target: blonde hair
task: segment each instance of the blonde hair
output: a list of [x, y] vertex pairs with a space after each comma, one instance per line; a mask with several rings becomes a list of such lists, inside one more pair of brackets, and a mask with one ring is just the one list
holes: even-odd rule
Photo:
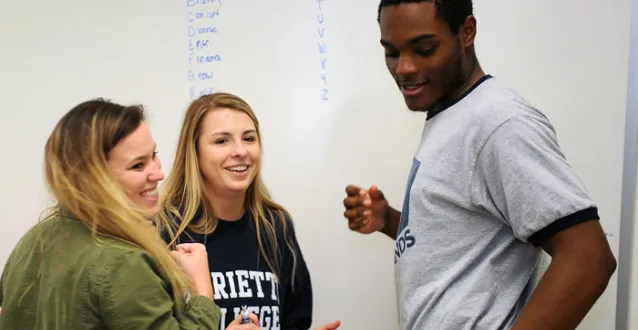
[[[227, 108], [243, 112], [248, 115], [254, 124], [260, 146], [262, 146], [259, 122], [251, 107], [240, 97], [227, 93], [215, 93], [202, 96], [191, 103], [186, 112], [179, 138], [173, 168], [164, 183], [161, 198], [162, 209], [159, 214], [158, 229], [170, 235], [169, 245], [175, 245], [178, 237], [188, 228], [197, 234], [211, 234], [215, 229], [218, 221], [209, 199], [209, 193], [205, 186], [205, 179], [199, 167], [197, 145], [202, 133], [202, 123], [206, 114], [218, 108]], [[256, 176], [246, 192], [245, 207], [254, 220], [260, 252], [273, 273], [278, 279], [281, 275], [278, 270], [280, 266], [279, 245], [275, 225], [282, 225], [284, 240], [292, 255], [292, 273], [294, 274], [297, 261], [294, 243], [290, 236], [286, 219], [290, 219], [288, 211], [272, 199], [261, 177], [259, 168]], [[191, 225], [192, 220], [200, 217], [202, 221]], [[267, 251], [273, 252], [270, 256]]]
[[51, 208], [51, 213], [45, 220], [70, 213], [92, 231], [94, 238], [99, 242], [99, 236], [105, 236], [129, 243], [144, 250], [159, 263], [160, 268], [172, 285], [175, 302], [183, 301], [186, 291], [193, 288], [191, 282], [171, 256], [164, 241], [150, 229], [147, 219], [134, 207], [109, 169], [107, 162], [111, 151], [117, 143], [137, 129], [145, 119], [143, 106], [124, 106], [100, 99], [83, 102], [72, 109], [57, 123], [46, 143], [45, 152], [45, 169], [47, 185], [58, 202]]

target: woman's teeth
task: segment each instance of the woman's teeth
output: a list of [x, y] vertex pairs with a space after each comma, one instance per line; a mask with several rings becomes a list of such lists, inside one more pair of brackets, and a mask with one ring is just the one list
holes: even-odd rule
[[158, 193], [157, 187], [156, 189], [142, 193], [142, 196], [148, 198], [153, 198], [157, 197]]
[[235, 166], [233, 167], [229, 167], [228, 170], [233, 171], [242, 172], [240, 171], [244, 171], [249, 167], [247, 166]]

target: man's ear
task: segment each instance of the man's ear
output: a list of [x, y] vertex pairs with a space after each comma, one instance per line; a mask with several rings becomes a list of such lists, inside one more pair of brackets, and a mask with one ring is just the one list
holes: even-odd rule
[[459, 37], [464, 47], [468, 47], [473, 46], [476, 35], [477, 27], [476, 22], [476, 18], [473, 16], [468, 16], [463, 24], [459, 29]]

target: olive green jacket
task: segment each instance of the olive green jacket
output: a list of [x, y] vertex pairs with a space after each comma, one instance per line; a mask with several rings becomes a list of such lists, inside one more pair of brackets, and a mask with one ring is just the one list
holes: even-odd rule
[[48, 330], [129, 329], [133, 330], [196, 329], [219, 330], [220, 310], [208, 297], [192, 296], [187, 304], [173, 301], [169, 282], [159, 271], [157, 265], [145, 251], [115, 239], [101, 237], [98, 242], [84, 224], [70, 216], [60, 216], [39, 223], [22, 238], [7, 260], [0, 279], [0, 304], [2, 311], [0, 318], [0, 330], [19, 330], [44, 329]]

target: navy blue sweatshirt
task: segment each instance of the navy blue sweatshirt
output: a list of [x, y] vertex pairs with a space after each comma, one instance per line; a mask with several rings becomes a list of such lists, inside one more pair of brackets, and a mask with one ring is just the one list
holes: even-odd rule
[[[285, 241], [280, 219], [274, 222], [278, 240], [279, 270], [279, 282], [276, 278], [261, 254], [258, 244], [254, 221], [247, 211], [242, 218], [236, 221], [228, 221], [220, 219], [214, 232], [208, 235], [197, 234], [187, 229], [179, 237], [177, 243], [200, 243], [205, 244], [208, 256], [215, 302], [222, 310], [220, 330], [225, 329], [239, 313], [242, 305], [246, 305], [249, 311], [259, 316], [260, 329], [303, 330], [309, 329], [312, 323], [313, 297], [310, 276], [294, 232], [293, 223], [287, 218], [288, 231], [295, 248], [297, 257], [294, 293], [292, 286], [292, 254]], [[268, 238], [262, 233], [262, 241], [266, 242]], [[163, 235], [166, 242], [170, 241], [167, 235]], [[195, 219], [190, 223], [196, 223], [199, 219]]]

